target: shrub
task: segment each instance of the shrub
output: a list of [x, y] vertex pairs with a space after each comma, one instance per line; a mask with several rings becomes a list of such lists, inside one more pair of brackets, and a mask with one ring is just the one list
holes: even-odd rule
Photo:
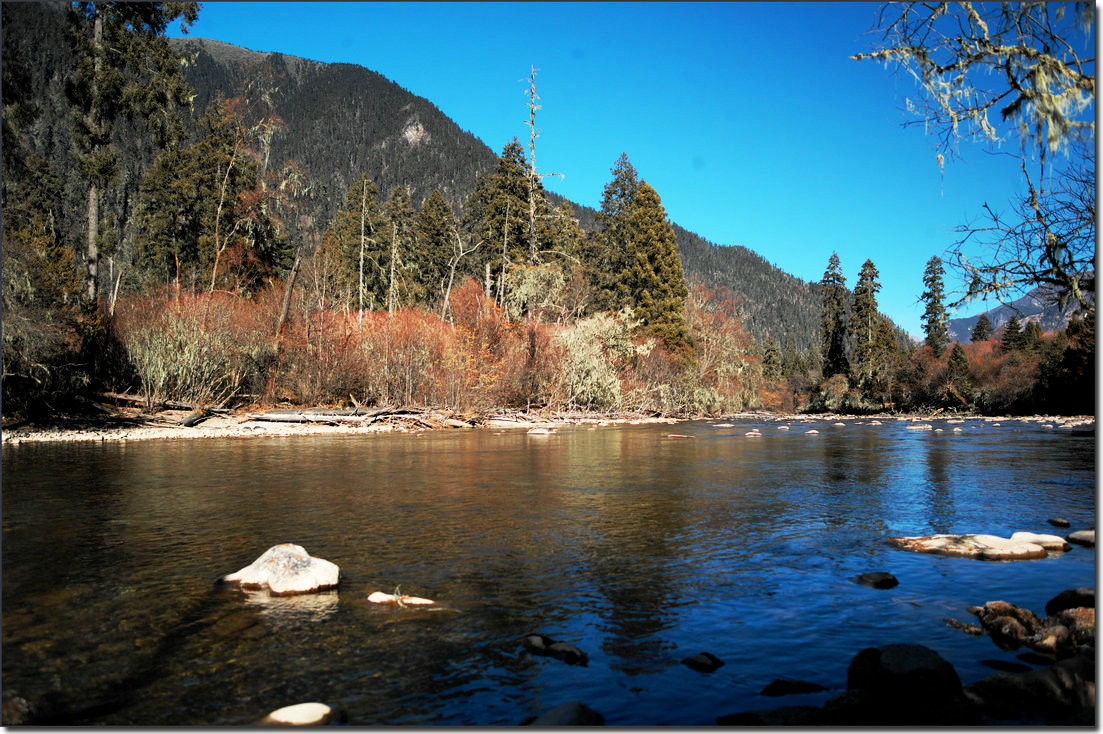
[[274, 325], [256, 303], [227, 293], [201, 294], [179, 294], [174, 297], [123, 298], [117, 305], [114, 323], [115, 330], [138, 377], [147, 405], [172, 400], [207, 405], [224, 403], [239, 393], [260, 391], [267, 370], [274, 358], [271, 336]]

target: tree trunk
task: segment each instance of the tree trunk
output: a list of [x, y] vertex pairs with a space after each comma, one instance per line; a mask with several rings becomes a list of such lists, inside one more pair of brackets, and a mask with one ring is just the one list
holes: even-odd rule
[[394, 303], [395, 267], [395, 263], [397, 252], [397, 222], [393, 223], [391, 256], [390, 267], [390, 281], [388, 289], [388, 317], [393, 319]]
[[278, 354], [281, 343], [284, 327], [288, 319], [294, 286], [299, 270], [302, 258], [302, 246], [301, 244], [296, 253], [295, 257], [283, 298], [276, 331], [276, 349]]
[[358, 324], [362, 325], [363, 300], [365, 287], [364, 286], [365, 231], [367, 181], [363, 181], [362, 204], [360, 223], [359, 276], [359, 309]]
[[[97, 300], [98, 290], [98, 251], [97, 247], [99, 212], [99, 185], [94, 179], [89, 186], [88, 212], [87, 219], [88, 225], [86, 247], [86, 295], [88, 300], [93, 303]], [[92, 103], [86, 119], [90, 128], [97, 124], [98, 100], [98, 81], [101, 73], [103, 36], [102, 19], [97, 11], [93, 25], [93, 75], [91, 95]]]

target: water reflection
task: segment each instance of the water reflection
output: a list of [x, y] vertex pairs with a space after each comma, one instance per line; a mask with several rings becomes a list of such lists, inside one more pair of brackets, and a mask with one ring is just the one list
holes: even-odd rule
[[953, 509], [951, 481], [949, 472], [950, 448], [945, 437], [939, 436], [931, 436], [924, 443], [927, 473], [926, 496], [929, 528], [931, 533], [950, 533], [953, 526]]
[[243, 590], [244, 603], [248, 606], [259, 608], [261, 615], [266, 619], [277, 625], [282, 623], [319, 622], [336, 613], [339, 607], [338, 591], [334, 591], [287, 596], [274, 596], [265, 590], [250, 590]]
[[[703, 724], [720, 714], [763, 705], [756, 691], [778, 674], [844, 685], [849, 657], [868, 644], [927, 636], [968, 680], [973, 661], [993, 656], [989, 641], [945, 633], [941, 618], [992, 597], [1037, 606], [1062, 588], [1094, 583], [1094, 555], [1074, 550], [1058, 558], [1008, 568], [896, 553], [879, 541], [887, 533], [1005, 531], [1024, 517], [1065, 516], [1081, 527], [1094, 521], [1094, 441], [1023, 430], [936, 435], [897, 427], [819, 425], [818, 436], [749, 422], [727, 429], [696, 422], [676, 428], [694, 439], [666, 439], [667, 425], [568, 430], [536, 440], [520, 431], [478, 431], [389, 436], [222, 440], [97, 446], [4, 447], [3, 540], [3, 677], [6, 690], [50, 702], [61, 723], [242, 724], [293, 700], [333, 700], [346, 707], [354, 724], [512, 724], [565, 700], [583, 699], [615, 724]], [[293, 542], [342, 567], [342, 588], [329, 594], [287, 597], [211, 587], [214, 579], [243, 567], [276, 542]], [[534, 630], [577, 645], [591, 656], [586, 668], [524, 655], [519, 639]], [[445, 603], [444, 613], [376, 608], [365, 601], [369, 592], [401, 588]], [[919, 605], [900, 602], [848, 580], [875, 567], [893, 570]], [[676, 662], [705, 649], [728, 663], [706, 678]]]

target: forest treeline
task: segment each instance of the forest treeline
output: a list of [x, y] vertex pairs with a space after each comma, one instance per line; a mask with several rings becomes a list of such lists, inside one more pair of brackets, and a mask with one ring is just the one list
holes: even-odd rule
[[[150, 405], [169, 400], [206, 405], [245, 403], [428, 405], [473, 412], [503, 407], [709, 415], [753, 409], [867, 412], [886, 410], [1091, 411], [1086, 391], [1062, 397], [1058, 386], [1084, 383], [1094, 356], [1094, 320], [1076, 321], [1064, 333], [975, 340], [970, 346], [938, 344], [937, 335], [918, 348], [876, 310], [877, 269], [867, 261], [851, 294], [834, 255], [818, 288], [823, 303], [819, 327], [755, 339], [745, 329], [746, 304], [716, 280], [685, 275], [676, 232], [656, 191], [623, 154], [614, 164], [592, 225], [584, 227], [571, 204], [547, 192], [535, 163], [536, 77], [533, 71], [528, 136], [508, 142], [460, 200], [457, 189], [439, 184], [415, 201], [406, 183], [379, 191], [380, 171], [355, 170], [340, 193], [276, 146], [289, 125], [278, 113], [279, 69], [269, 65], [242, 79], [233, 97], [212, 94], [202, 110], [164, 31], [171, 22], [194, 22], [197, 6], [187, 3], [98, 5], [78, 2], [51, 16], [66, 24], [70, 44], [54, 49], [56, 63], [67, 68], [63, 99], [38, 92], [48, 85], [24, 40], [9, 32], [10, 3], [4, 5], [3, 229], [3, 413], [33, 416], [69, 409], [78, 398], [105, 390], [142, 394]], [[430, 134], [417, 116], [402, 118], [401, 138], [414, 150]], [[924, 274], [925, 300], [942, 301]], [[49, 121], [67, 121], [68, 137]]]

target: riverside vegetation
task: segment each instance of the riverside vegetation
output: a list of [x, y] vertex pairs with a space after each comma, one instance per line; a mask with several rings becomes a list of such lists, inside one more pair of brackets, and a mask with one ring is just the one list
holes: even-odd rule
[[[35, 419], [70, 412], [104, 391], [141, 395], [148, 408], [173, 401], [200, 406], [284, 403], [431, 406], [462, 412], [514, 409], [713, 415], [749, 410], [853, 412], [946, 410], [989, 413], [1090, 412], [1094, 404], [1094, 306], [1055, 333], [1013, 322], [995, 334], [976, 331], [970, 344], [947, 343], [941, 261], [933, 257], [923, 277], [927, 342], [917, 346], [877, 310], [877, 269], [867, 260], [851, 293], [834, 254], [817, 289], [823, 301], [819, 330], [751, 335], [743, 319], [752, 309], [727, 282], [684, 271], [679, 237], [656, 190], [642, 179], [625, 153], [616, 162], [592, 225], [584, 228], [571, 205], [547, 192], [535, 163], [536, 76], [531, 76], [528, 152], [515, 137], [459, 198], [443, 184], [413, 200], [409, 185], [380, 194], [381, 171], [346, 171], [343, 206], [295, 159], [277, 163], [274, 144], [289, 128], [276, 111], [281, 79], [277, 65], [252, 67], [228, 98], [216, 94], [203, 112], [190, 110], [195, 94], [184, 78], [178, 53], [162, 34], [171, 22], [193, 23], [199, 8], [190, 2], [118, 7], [78, 2], [66, 14], [44, 13], [36, 23], [65, 23], [72, 42], [53, 59], [67, 79], [64, 98], [39, 96], [42, 70], [16, 35], [26, 11], [5, 5], [3, 193], [4, 417]], [[429, 133], [411, 122], [402, 138], [414, 150]]]

